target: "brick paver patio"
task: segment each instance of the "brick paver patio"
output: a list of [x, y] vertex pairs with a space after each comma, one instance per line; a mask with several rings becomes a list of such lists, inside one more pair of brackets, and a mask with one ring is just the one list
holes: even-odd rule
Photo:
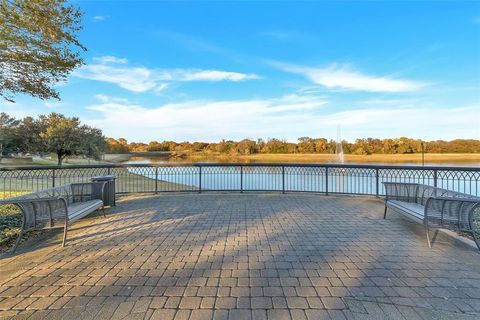
[[0, 317], [45, 319], [284, 319], [480, 319], [480, 254], [473, 249], [439, 232], [432, 249], [427, 248], [422, 227], [392, 213], [387, 220], [383, 220], [383, 203], [378, 199], [313, 195], [247, 194], [172, 194], [156, 196], [132, 196], [123, 198], [116, 208], [107, 210], [107, 218], [97, 216], [85, 219], [74, 225], [65, 248], [59, 246], [61, 233], [50, 233], [41, 240], [21, 246], [17, 255], [0, 259]]

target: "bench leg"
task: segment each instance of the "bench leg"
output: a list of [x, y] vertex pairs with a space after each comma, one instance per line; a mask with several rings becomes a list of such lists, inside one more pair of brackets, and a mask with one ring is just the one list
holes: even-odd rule
[[385, 206], [384, 214], [383, 219], [386, 219], [387, 210], [387, 206]]
[[428, 223], [425, 219], [424, 223], [426, 235], [427, 241], [429, 248], [431, 248], [431, 243], [429, 235], [429, 230]]
[[68, 222], [67, 220], [65, 221], [64, 232], [62, 246], [63, 247], [65, 247], [67, 234], [68, 228]]
[[10, 252], [12, 255], [16, 250], [20, 242], [23, 235], [24, 231], [26, 228], [26, 219], [24, 214], [22, 210], [22, 224], [20, 232], [17, 239], [16, 240], [14, 245]]
[[105, 206], [102, 206], [102, 211], [104, 219], [106, 217], [105, 210]]
[[480, 240], [476, 235], [475, 231], [472, 231], [472, 235], [475, 243], [477, 246], [477, 247], [479, 250], [480, 252]]
[[15, 253], [17, 246], [18, 246], [23, 235], [23, 227], [20, 231], [20, 232], [17, 239], [16, 240], [14, 245], [10, 252], [11, 254]]

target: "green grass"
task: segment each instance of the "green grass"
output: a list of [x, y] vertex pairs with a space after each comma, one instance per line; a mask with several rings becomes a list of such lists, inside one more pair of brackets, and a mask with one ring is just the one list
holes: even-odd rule
[[32, 163], [34, 165], [43, 165], [50, 166], [57, 165], [57, 162], [53, 160], [43, 159], [34, 159]]
[[[0, 251], [3, 251], [10, 247], [17, 238], [21, 228], [22, 218], [20, 209], [17, 206], [10, 204], [6, 205], [0, 205]], [[16, 193], [11, 196], [18, 196], [24, 193]], [[2, 195], [0, 195], [0, 200], [3, 200]]]

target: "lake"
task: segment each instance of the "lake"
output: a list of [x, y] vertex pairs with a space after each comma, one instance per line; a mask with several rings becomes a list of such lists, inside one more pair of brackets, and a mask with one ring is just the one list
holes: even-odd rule
[[[294, 167], [286, 166], [284, 170], [279, 166], [234, 166], [215, 166], [210, 160], [210, 165], [201, 169], [201, 178], [198, 167], [189, 166], [169, 167], [159, 167], [157, 177], [151, 171], [147, 173], [139, 168], [129, 168], [130, 172], [150, 178], [193, 187], [212, 190], [237, 190], [252, 191], [256, 190], [277, 191], [291, 191], [324, 192], [339, 193], [372, 194], [383, 194], [383, 182], [389, 181], [412, 182], [434, 185], [434, 174], [436, 174], [437, 186], [444, 188], [477, 195], [480, 190], [480, 171], [458, 171], [440, 170], [436, 173], [431, 170], [424, 170], [380, 169], [377, 176], [376, 169], [364, 168], [329, 168], [327, 173], [325, 167]], [[129, 160], [126, 164], [149, 164], [174, 163], [177, 161], [165, 161], [165, 159], [145, 158], [136, 157]], [[455, 166], [472, 166], [471, 163], [455, 163]], [[418, 165], [418, 163], [402, 163], [402, 165], [413, 164]], [[390, 163], [376, 163], [386, 165], [393, 165]], [[433, 166], [440, 166], [436, 162]], [[442, 164], [443, 167], [450, 164]]]

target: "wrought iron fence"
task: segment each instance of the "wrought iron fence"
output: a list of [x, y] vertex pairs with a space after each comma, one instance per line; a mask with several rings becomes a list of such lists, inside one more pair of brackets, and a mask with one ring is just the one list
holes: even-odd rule
[[68, 183], [87, 181], [93, 176], [106, 175], [116, 175], [116, 193], [204, 192], [209, 191], [232, 191], [241, 192], [262, 191], [287, 192], [303, 192], [370, 195], [379, 196], [384, 195], [383, 182], [415, 182], [480, 196], [480, 167], [435, 167], [370, 165], [330, 164], [280, 164], [254, 163], [250, 164], [228, 163], [195, 163], [193, 164], [132, 164], [90, 165], [59, 167], [0, 167], [0, 196], [7, 198], [19, 193], [32, 192]]

